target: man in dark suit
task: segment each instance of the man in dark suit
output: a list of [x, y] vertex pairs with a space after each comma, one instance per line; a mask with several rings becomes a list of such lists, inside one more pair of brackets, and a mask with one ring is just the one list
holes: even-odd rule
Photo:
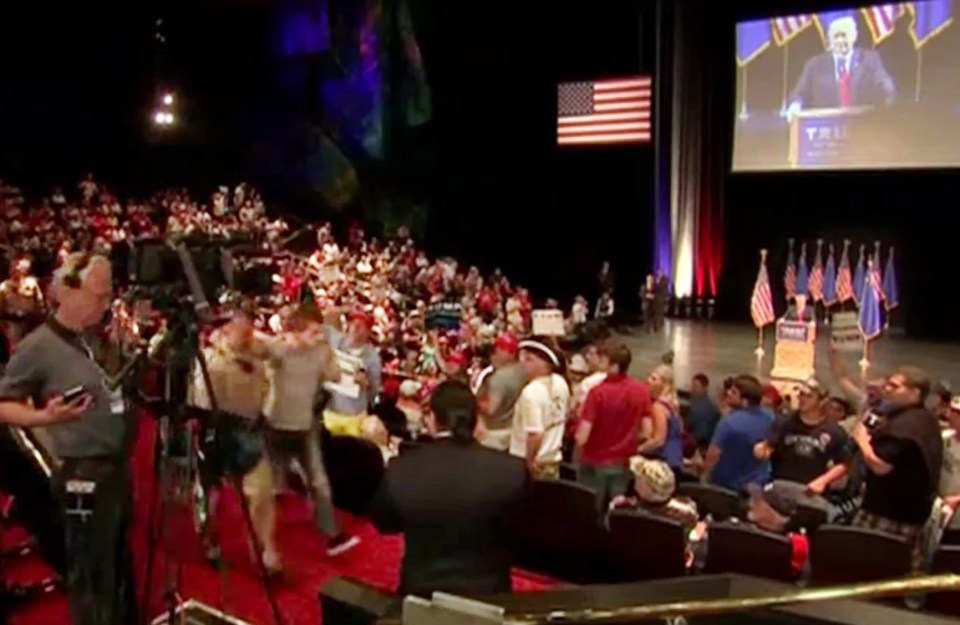
[[522, 459], [482, 447], [473, 439], [478, 416], [476, 401], [467, 384], [449, 380], [437, 387], [431, 398], [431, 415], [426, 422], [434, 441], [402, 453], [391, 462], [372, 504], [371, 516], [377, 529], [384, 533], [405, 533], [405, 547], [399, 592], [428, 597], [435, 591], [477, 596], [511, 591], [512, 540], [519, 533], [516, 525], [528, 485], [527, 470]]
[[868, 105], [892, 104], [896, 98], [896, 88], [877, 51], [855, 47], [858, 32], [855, 20], [851, 17], [841, 17], [830, 23], [828, 33], [828, 50], [807, 61], [797, 84], [790, 97], [786, 114], [789, 119], [804, 109], [833, 108]]

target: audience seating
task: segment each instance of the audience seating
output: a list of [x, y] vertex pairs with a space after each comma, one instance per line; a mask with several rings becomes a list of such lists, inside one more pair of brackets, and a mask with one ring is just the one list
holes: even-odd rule
[[609, 558], [618, 581], [634, 581], [663, 578], [680, 577], [686, 573], [686, 531], [679, 522], [634, 510], [614, 510], [609, 517]]
[[708, 531], [707, 555], [704, 570], [706, 574], [733, 573], [792, 583], [797, 578], [792, 569], [792, 545], [790, 539], [785, 536], [768, 532], [747, 524], [729, 522], [711, 524]]
[[828, 512], [824, 509], [800, 503], [792, 518], [791, 527], [802, 528], [812, 535], [820, 526], [827, 524], [828, 518]]
[[813, 585], [832, 585], [899, 578], [911, 573], [911, 544], [901, 537], [869, 529], [835, 525], [822, 525], [813, 536], [810, 553]]
[[[932, 573], [951, 573], [960, 574], [960, 546], [954, 545], [940, 546], [935, 556], [932, 567]], [[950, 592], [948, 593], [935, 593], [927, 596], [927, 607], [931, 610], [960, 618], [960, 592]]]
[[606, 536], [597, 514], [594, 490], [572, 482], [548, 479], [533, 481], [524, 511], [524, 518], [517, 544], [520, 551], [520, 566], [529, 570], [541, 572], [576, 583], [594, 583], [609, 577], [609, 570], [604, 559]]
[[714, 521], [723, 521], [741, 516], [743, 508], [743, 502], [737, 493], [726, 489], [711, 485], [684, 482], [678, 485], [678, 494], [688, 497], [696, 503], [701, 517], [711, 516]]

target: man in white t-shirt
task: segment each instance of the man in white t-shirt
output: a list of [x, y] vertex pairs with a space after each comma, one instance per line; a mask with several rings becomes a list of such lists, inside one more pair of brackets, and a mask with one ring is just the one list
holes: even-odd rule
[[516, 405], [511, 431], [509, 453], [525, 459], [532, 475], [537, 478], [557, 478], [562, 457], [562, 445], [567, 412], [570, 399], [570, 392], [566, 380], [556, 372], [561, 370], [561, 360], [556, 351], [541, 342], [532, 340], [520, 342], [520, 363], [530, 381], [524, 388]]

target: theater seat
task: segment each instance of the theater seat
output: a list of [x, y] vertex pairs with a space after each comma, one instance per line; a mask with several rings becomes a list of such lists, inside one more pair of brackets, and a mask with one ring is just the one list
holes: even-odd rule
[[707, 554], [704, 570], [705, 574], [734, 573], [787, 582], [795, 581], [796, 577], [792, 569], [792, 543], [786, 536], [765, 531], [754, 526], [740, 523], [716, 523], [709, 526], [708, 533]]
[[903, 577], [911, 573], [911, 545], [905, 538], [873, 530], [839, 525], [823, 525], [815, 532], [811, 545], [812, 584], [817, 585], [833, 585], [866, 581], [877, 581]]
[[[940, 547], [935, 556], [932, 567], [932, 573], [949, 573], [960, 574], [960, 546], [949, 545]], [[935, 593], [928, 596], [927, 601], [927, 607], [931, 610], [960, 618], [960, 592], [949, 592], [947, 593]]]
[[678, 487], [679, 494], [686, 496], [695, 501], [702, 517], [711, 516], [714, 521], [723, 521], [741, 516], [743, 508], [743, 502], [737, 493], [717, 486], [695, 483], [681, 483]]
[[663, 578], [682, 577], [686, 572], [686, 532], [679, 522], [636, 510], [615, 510], [609, 516], [609, 557], [618, 581], [636, 581]]
[[606, 537], [597, 514], [594, 490], [572, 482], [548, 479], [533, 481], [525, 507], [521, 533], [518, 538], [519, 564], [523, 568], [577, 583], [591, 583], [610, 579], [610, 572], [604, 557]]
[[382, 479], [385, 470], [383, 456], [379, 448], [369, 441], [351, 436], [339, 436], [324, 434], [322, 438], [323, 458], [330, 482], [335, 506], [353, 514], [364, 515]]
[[812, 535], [819, 527], [826, 524], [828, 520], [828, 514], [826, 509], [800, 503], [793, 515], [791, 521], [791, 526], [803, 529], [807, 531], [808, 535]]

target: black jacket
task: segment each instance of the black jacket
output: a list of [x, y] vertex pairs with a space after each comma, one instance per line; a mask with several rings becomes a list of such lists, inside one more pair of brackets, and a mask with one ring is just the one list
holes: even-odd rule
[[447, 439], [410, 449], [391, 461], [372, 504], [371, 517], [377, 529], [383, 533], [405, 533], [405, 547], [399, 593], [429, 596], [435, 590], [468, 595], [494, 594], [511, 590], [510, 570], [513, 559], [513, 539], [519, 534], [518, 523], [528, 483], [527, 469], [522, 460], [475, 444], [463, 445]]

